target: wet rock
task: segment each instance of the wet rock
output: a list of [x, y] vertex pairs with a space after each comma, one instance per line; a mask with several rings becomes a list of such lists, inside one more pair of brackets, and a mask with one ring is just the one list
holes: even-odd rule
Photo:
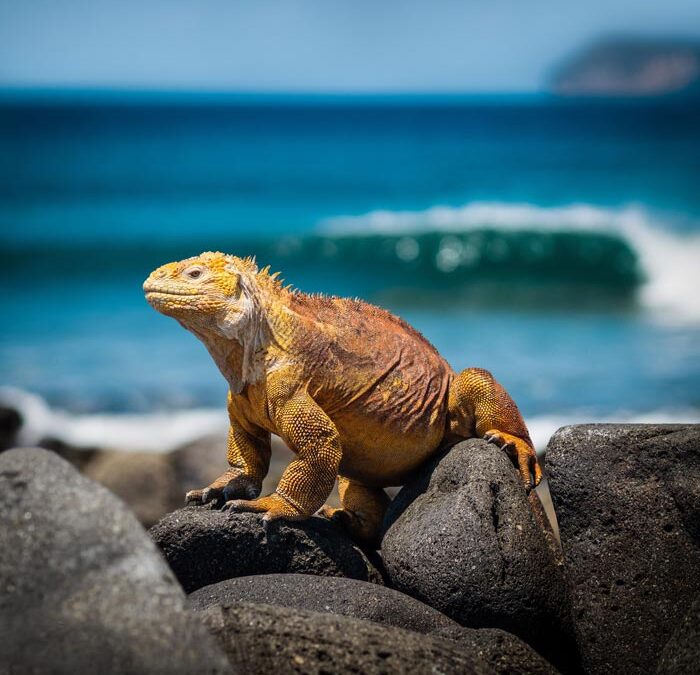
[[167, 515], [150, 530], [150, 534], [161, 550], [171, 568], [187, 592], [227, 579], [255, 574], [296, 573], [346, 577], [381, 583], [381, 576], [358, 547], [334, 524], [318, 516], [299, 522], [273, 521], [265, 528], [260, 514], [224, 512], [200, 506], [189, 506]]
[[700, 596], [698, 596], [692, 604], [662, 651], [657, 666], [657, 675], [695, 675], [700, 665]]
[[577, 637], [586, 671], [593, 673], [651, 673], [659, 655], [700, 589], [700, 425], [584, 425], [561, 428], [550, 440], [546, 460], [572, 592], [572, 601]]
[[228, 663], [201, 626], [194, 625], [186, 609], [184, 594], [149, 538], [130, 511], [107, 490], [78, 474], [68, 463], [51, 452], [40, 449], [14, 449], [0, 454], [0, 655], [4, 673], [63, 673], [100, 672], [119, 673], [188, 672], [228, 673]]
[[253, 674], [284, 673], [328, 674], [333, 673], [362, 673], [366, 675], [418, 673], [445, 673], [485, 675], [492, 672], [483, 660], [446, 638], [422, 635], [409, 631], [336, 614], [323, 614], [300, 609], [260, 604], [237, 603], [230, 606], [211, 607], [198, 613], [199, 619], [212, 633], [228, 656], [232, 666], [240, 672]]
[[476, 628], [499, 628], [519, 636], [562, 670], [576, 670], [575, 648], [571, 635], [568, 596], [561, 565], [553, 554], [554, 538], [542, 529], [543, 511], [534, 512], [509, 458], [492, 445], [476, 438], [460, 443], [427, 464], [416, 479], [401, 490], [387, 513], [382, 553], [390, 585], [434, 607], [465, 626]]
[[261, 603], [355, 617], [422, 633], [430, 633], [441, 628], [453, 627], [460, 629], [459, 625], [445, 615], [405, 594], [376, 584], [348, 578], [315, 576], [308, 574], [270, 574], [234, 578], [201, 588], [189, 595], [190, 607], [199, 610], [218, 605], [234, 605], [238, 602]]

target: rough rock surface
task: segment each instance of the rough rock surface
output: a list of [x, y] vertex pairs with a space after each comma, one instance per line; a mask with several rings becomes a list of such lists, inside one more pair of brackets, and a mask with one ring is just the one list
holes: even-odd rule
[[131, 512], [104, 488], [81, 476], [65, 461], [47, 450], [19, 448], [0, 454], [0, 653], [3, 673], [78, 673], [82, 672], [145, 673], [229, 672], [229, 664], [202, 628], [193, 624], [187, 613], [184, 594], [148, 537]]
[[113, 451], [102, 451], [84, 467], [84, 474], [109, 489], [131, 507], [139, 521], [146, 527], [152, 526], [165, 514], [181, 506], [184, 499], [168, 454]]
[[390, 585], [431, 605], [465, 626], [500, 628], [521, 637], [560, 669], [572, 671], [576, 667], [575, 646], [571, 637], [568, 598], [561, 565], [552, 552], [552, 540], [543, 530], [536, 517], [509, 458], [492, 445], [472, 438], [455, 446], [428, 463], [417, 478], [401, 490], [387, 513], [382, 553]]
[[260, 574], [297, 572], [325, 576], [340, 576], [382, 583], [381, 576], [358, 547], [336, 526], [323, 518], [315, 517], [300, 522], [273, 521], [264, 529], [261, 514], [224, 512], [204, 506], [189, 506], [169, 514], [149, 531], [180, 582], [187, 592], [230, 578]]
[[679, 624], [661, 653], [657, 667], [657, 675], [695, 675], [700, 669], [700, 596], [698, 596], [692, 604], [689, 610]]
[[478, 656], [489, 665], [492, 670], [499, 675], [555, 675], [559, 672], [532, 648], [515, 635], [499, 629], [473, 629], [462, 627], [437, 629], [433, 634], [448, 638], [458, 643], [471, 654]]
[[249, 674], [288, 673], [320, 674], [341, 673], [362, 673], [366, 675], [418, 673], [445, 673], [485, 675], [492, 672], [485, 662], [453, 642], [444, 638], [424, 635], [345, 616], [260, 604], [236, 603], [231, 606], [212, 607], [197, 613], [200, 620], [216, 638], [236, 670]]
[[[147, 452], [99, 447], [78, 447], [67, 444], [56, 438], [43, 438], [38, 445], [56, 453], [89, 477], [108, 488], [130, 506], [145, 527], [150, 527], [168, 513], [182, 506], [187, 491], [208, 485], [226, 469], [226, 434], [213, 434], [185, 444], [169, 452]], [[269, 472], [263, 483], [263, 494], [273, 492], [284, 469], [293, 456], [280, 439], [274, 437], [272, 443], [272, 455]], [[13, 428], [13, 417], [21, 418], [15, 409], [0, 407], [0, 450], [15, 446], [16, 432]], [[337, 505], [331, 497], [330, 502]]]
[[407, 629], [422, 633], [430, 633], [441, 628], [461, 627], [447, 616], [407, 595], [383, 586], [354, 579], [318, 576], [306, 574], [268, 574], [230, 579], [202, 588], [190, 594], [189, 600], [191, 608], [199, 610], [218, 605], [234, 605], [238, 602], [259, 603], [344, 615]]
[[585, 669], [592, 673], [644, 673], [653, 671], [659, 655], [700, 589], [700, 425], [584, 425], [561, 428], [550, 440], [547, 457], [550, 486], [559, 521], [560, 533], [572, 589], [572, 602], [577, 636]]
[[353, 579], [294, 574], [270, 574], [232, 579], [199, 589], [189, 596], [190, 606], [198, 611], [218, 606], [235, 607], [237, 603], [259, 603], [322, 613], [338, 614], [414, 631], [418, 633], [438, 635], [458, 642], [471, 654], [477, 655], [491, 666], [496, 673], [519, 673], [523, 675], [551, 675], [556, 672], [553, 667], [517, 637], [496, 629], [471, 629], [463, 627], [436, 610], [400, 592], [381, 586]]

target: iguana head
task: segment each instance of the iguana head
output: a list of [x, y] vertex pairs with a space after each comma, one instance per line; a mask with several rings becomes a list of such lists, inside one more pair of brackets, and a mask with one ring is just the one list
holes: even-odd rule
[[255, 279], [257, 268], [254, 261], [248, 258], [244, 259], [218, 252], [205, 252], [198, 256], [164, 265], [153, 271], [143, 284], [146, 299], [152, 307], [163, 314], [175, 318], [185, 327], [197, 333], [216, 333], [222, 337], [242, 340], [245, 328], [255, 322]]

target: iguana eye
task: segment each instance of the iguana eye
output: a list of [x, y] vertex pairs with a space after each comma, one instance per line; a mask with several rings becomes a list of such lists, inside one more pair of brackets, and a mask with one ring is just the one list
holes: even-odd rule
[[196, 279], [202, 276], [202, 269], [198, 267], [194, 267], [184, 271], [185, 276], [186, 276], [192, 279]]

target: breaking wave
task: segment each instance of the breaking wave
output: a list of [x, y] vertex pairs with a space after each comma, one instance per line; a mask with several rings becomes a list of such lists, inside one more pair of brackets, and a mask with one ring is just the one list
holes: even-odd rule
[[500, 279], [585, 283], [608, 286], [608, 290], [633, 289], [642, 305], [669, 319], [700, 321], [700, 249], [700, 222], [679, 230], [677, 223], [650, 213], [647, 209], [635, 205], [613, 210], [583, 203], [557, 207], [491, 202], [474, 202], [461, 207], [436, 206], [422, 211], [374, 211], [363, 215], [334, 217], [321, 223], [321, 230], [336, 247], [338, 256], [353, 248], [362, 249], [372, 257], [371, 249], [387, 251], [392, 246], [398, 265], [430, 266], [445, 276], [484, 277], [493, 272]]
[[192, 409], [145, 413], [109, 413], [75, 414], [52, 408], [39, 395], [12, 387], [0, 387], [0, 405], [16, 410], [21, 418], [21, 425], [14, 443], [19, 446], [32, 446], [48, 441], [58, 441], [77, 448], [97, 448], [130, 451], [142, 451], [165, 452], [208, 435], [219, 433], [224, 434], [228, 428], [228, 418], [225, 408], [215, 409]]
[[191, 233], [191, 239], [158, 242], [122, 241], [106, 247], [84, 241], [62, 246], [34, 243], [29, 257], [16, 245], [0, 246], [0, 265], [24, 278], [40, 280], [50, 271], [50, 284], [66, 279], [84, 279], [90, 286], [101, 281], [124, 284], [124, 279], [139, 280], [157, 265], [196, 254], [204, 248], [256, 256], [260, 262], [282, 271], [285, 279], [301, 289], [376, 299], [383, 294], [400, 301], [417, 302], [443, 292], [453, 305], [455, 298], [481, 305], [501, 304], [537, 308], [560, 304], [569, 311], [580, 305], [603, 307], [607, 303], [651, 310], [654, 316], [677, 323], [700, 322], [700, 222], [664, 217], [638, 205], [615, 209], [585, 204], [551, 207], [514, 203], [474, 202], [461, 207], [438, 206], [421, 211], [375, 211], [356, 216], [340, 216], [322, 220], [315, 230], [275, 235], [246, 236], [235, 231], [213, 237]]

